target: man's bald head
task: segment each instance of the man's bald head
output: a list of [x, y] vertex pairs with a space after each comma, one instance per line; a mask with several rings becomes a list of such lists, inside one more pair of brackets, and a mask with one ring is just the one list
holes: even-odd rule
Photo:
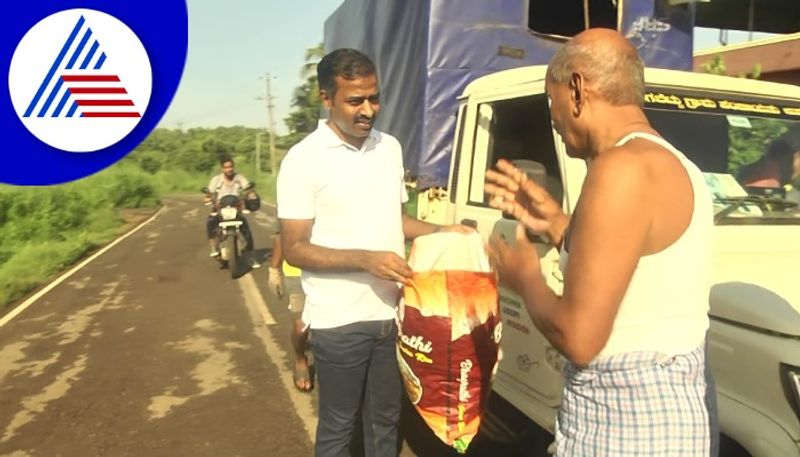
[[613, 105], [631, 105], [642, 106], [644, 90], [643, 64], [635, 49], [628, 40], [614, 30], [597, 28], [584, 31], [565, 44], [552, 58], [547, 71], [547, 79], [555, 83], [568, 84], [574, 73], [578, 73], [607, 101]]

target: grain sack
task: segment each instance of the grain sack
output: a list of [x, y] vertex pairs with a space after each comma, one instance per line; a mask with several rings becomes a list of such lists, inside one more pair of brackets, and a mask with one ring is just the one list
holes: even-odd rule
[[491, 271], [483, 242], [478, 234], [438, 233], [417, 238], [412, 247], [409, 264], [415, 273], [410, 284], [404, 287], [402, 299], [398, 310], [400, 323], [397, 353], [402, 378], [409, 398], [422, 418], [442, 441], [463, 453], [477, 433], [490, 388], [491, 378], [497, 364], [501, 325], [498, 310], [498, 295], [495, 277]]

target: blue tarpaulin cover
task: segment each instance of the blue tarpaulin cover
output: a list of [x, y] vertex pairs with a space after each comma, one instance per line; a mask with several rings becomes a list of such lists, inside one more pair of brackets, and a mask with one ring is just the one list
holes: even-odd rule
[[[488, 73], [530, 65], [546, 64], [564, 40], [532, 33], [528, 28], [528, 0], [347, 0], [326, 20], [324, 34], [326, 52], [343, 47], [358, 49], [371, 57], [378, 67], [382, 108], [376, 127], [397, 137], [403, 146], [405, 167], [421, 189], [446, 186], [456, 117], [457, 98], [469, 82]], [[647, 66], [690, 70], [692, 62], [692, 16], [690, 8], [672, 7], [659, 0], [619, 0], [621, 31], [636, 45]]]

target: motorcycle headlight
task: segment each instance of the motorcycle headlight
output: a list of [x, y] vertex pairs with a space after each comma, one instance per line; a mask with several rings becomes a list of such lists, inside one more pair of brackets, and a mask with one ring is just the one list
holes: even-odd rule
[[792, 365], [781, 364], [780, 367], [781, 375], [781, 379], [783, 386], [784, 393], [792, 408], [799, 419], [800, 419], [800, 367], [790, 366]]
[[220, 211], [223, 220], [231, 220], [236, 218], [237, 214], [237, 209], [234, 207], [223, 207]]

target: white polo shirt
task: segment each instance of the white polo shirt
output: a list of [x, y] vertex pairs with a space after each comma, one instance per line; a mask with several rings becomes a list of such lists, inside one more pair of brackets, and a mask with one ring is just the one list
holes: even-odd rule
[[[404, 236], [402, 228], [402, 205], [408, 198], [405, 188], [401, 146], [394, 137], [373, 129], [360, 150], [344, 143], [323, 120], [314, 132], [289, 150], [282, 163], [277, 183], [278, 217], [282, 219], [314, 219], [310, 242], [315, 245], [336, 249], [360, 249], [374, 251], [392, 251], [404, 258]], [[394, 319], [399, 294], [399, 286], [396, 282], [380, 279], [366, 272], [317, 272], [302, 270], [301, 278], [306, 300], [302, 319], [314, 329], [331, 328], [361, 321]]]

